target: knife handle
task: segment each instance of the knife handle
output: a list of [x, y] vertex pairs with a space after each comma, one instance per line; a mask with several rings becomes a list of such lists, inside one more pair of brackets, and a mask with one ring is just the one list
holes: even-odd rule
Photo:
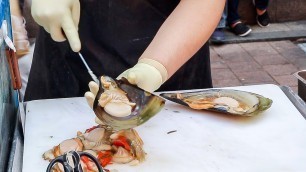
[[14, 90], [21, 89], [22, 84], [21, 82], [21, 78], [18, 64], [18, 60], [16, 56], [16, 54], [12, 49], [8, 48], [6, 48], [6, 54], [9, 66], [10, 73], [11, 75], [11, 79]]

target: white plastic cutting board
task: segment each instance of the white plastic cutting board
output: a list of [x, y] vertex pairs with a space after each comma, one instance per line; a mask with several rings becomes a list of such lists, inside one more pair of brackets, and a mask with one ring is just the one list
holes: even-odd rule
[[[136, 128], [145, 143], [144, 148], [147, 153], [146, 161], [138, 166], [118, 165], [111, 165], [108, 169], [116, 169], [120, 172], [169, 172], [173, 171], [180, 172], [190, 171], [195, 172], [267, 172], [306, 172], [306, 121], [277, 85], [259, 85], [254, 86], [232, 87], [236, 89], [254, 92], [270, 98], [274, 101], [272, 107], [264, 113], [254, 117], [240, 117], [204, 111], [197, 111], [168, 101], [162, 111], [145, 124]], [[23, 168], [23, 172], [44, 172], [49, 162], [43, 160], [41, 156], [44, 152], [66, 139], [76, 136], [77, 131], [82, 131], [94, 125], [94, 115], [88, 106], [84, 98], [70, 98], [27, 102], [27, 109]], [[177, 131], [167, 135], [168, 131]]]

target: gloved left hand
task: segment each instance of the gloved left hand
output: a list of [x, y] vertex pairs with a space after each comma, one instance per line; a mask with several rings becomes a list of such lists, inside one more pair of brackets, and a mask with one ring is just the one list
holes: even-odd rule
[[140, 59], [137, 64], [133, 67], [125, 71], [117, 77], [117, 79], [121, 79], [123, 77], [127, 79], [130, 83], [136, 85], [141, 88], [149, 92], [153, 92], [159, 88], [167, 79], [168, 75], [168, 73], [166, 69], [162, 64], [152, 59], [143, 58], [145, 59]]
[[96, 97], [99, 90], [99, 85], [93, 81], [90, 81], [88, 85], [90, 90], [91, 91], [87, 91], [85, 94], [85, 97], [89, 106], [93, 109], [93, 107], [94, 101]]
[[[147, 91], [152, 92], [156, 90], [166, 81], [167, 77], [167, 71], [165, 67], [160, 63], [154, 60], [150, 59], [140, 59], [138, 63], [133, 67], [125, 71], [120, 75], [116, 79], [120, 79], [123, 77], [127, 79], [131, 84], [134, 84], [143, 89]], [[93, 105], [98, 92], [99, 88], [98, 84], [92, 81], [89, 84], [89, 89], [91, 90], [85, 93], [85, 97], [89, 105], [93, 110]], [[100, 119], [95, 118], [97, 123], [101, 123]]]
[[[93, 81], [91, 81], [91, 83], [90, 81], [88, 85], [90, 90], [91, 91], [87, 91], [84, 96], [85, 96], [86, 99], [88, 104], [91, 108], [92, 109], [93, 109], [93, 105], [96, 97], [99, 90], [99, 88], [98, 84]], [[95, 122], [98, 124], [104, 125], [102, 121], [96, 117], [95, 118]]]
[[[154, 60], [150, 59], [140, 59], [138, 63], [133, 67], [125, 71], [120, 75], [116, 78], [119, 79], [123, 77], [127, 79], [132, 84], [134, 84], [143, 89], [147, 91], [152, 92], [156, 90], [160, 87], [162, 83], [166, 81], [167, 77], [167, 71], [165, 67], [160, 63]], [[85, 95], [87, 101], [90, 107], [93, 108], [93, 104], [98, 92], [99, 88], [98, 84], [92, 81], [89, 83], [89, 87], [90, 91], [86, 92]]]

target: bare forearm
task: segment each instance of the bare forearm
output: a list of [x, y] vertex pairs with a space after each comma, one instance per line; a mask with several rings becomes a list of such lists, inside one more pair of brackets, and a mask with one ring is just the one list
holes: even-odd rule
[[198, 51], [209, 38], [211, 34], [214, 30], [220, 19], [220, 17], [224, 8], [225, 0], [182, 0], [176, 8], [168, 18], [163, 24], [156, 35], [151, 43], [145, 51], [140, 58], [148, 58], [153, 59], [159, 62], [165, 66], [168, 72], [168, 77], [172, 76], [178, 69]]

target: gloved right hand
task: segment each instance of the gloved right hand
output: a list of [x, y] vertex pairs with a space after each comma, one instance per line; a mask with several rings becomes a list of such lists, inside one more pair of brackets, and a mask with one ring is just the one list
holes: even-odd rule
[[73, 51], [79, 52], [81, 48], [81, 45], [78, 33], [78, 27], [80, 15], [80, 5], [79, 0], [32, 0], [32, 4], [31, 11], [33, 17], [36, 22], [43, 27], [47, 32], [51, 34], [52, 39], [58, 42], [64, 41], [67, 38], [70, 45]]

